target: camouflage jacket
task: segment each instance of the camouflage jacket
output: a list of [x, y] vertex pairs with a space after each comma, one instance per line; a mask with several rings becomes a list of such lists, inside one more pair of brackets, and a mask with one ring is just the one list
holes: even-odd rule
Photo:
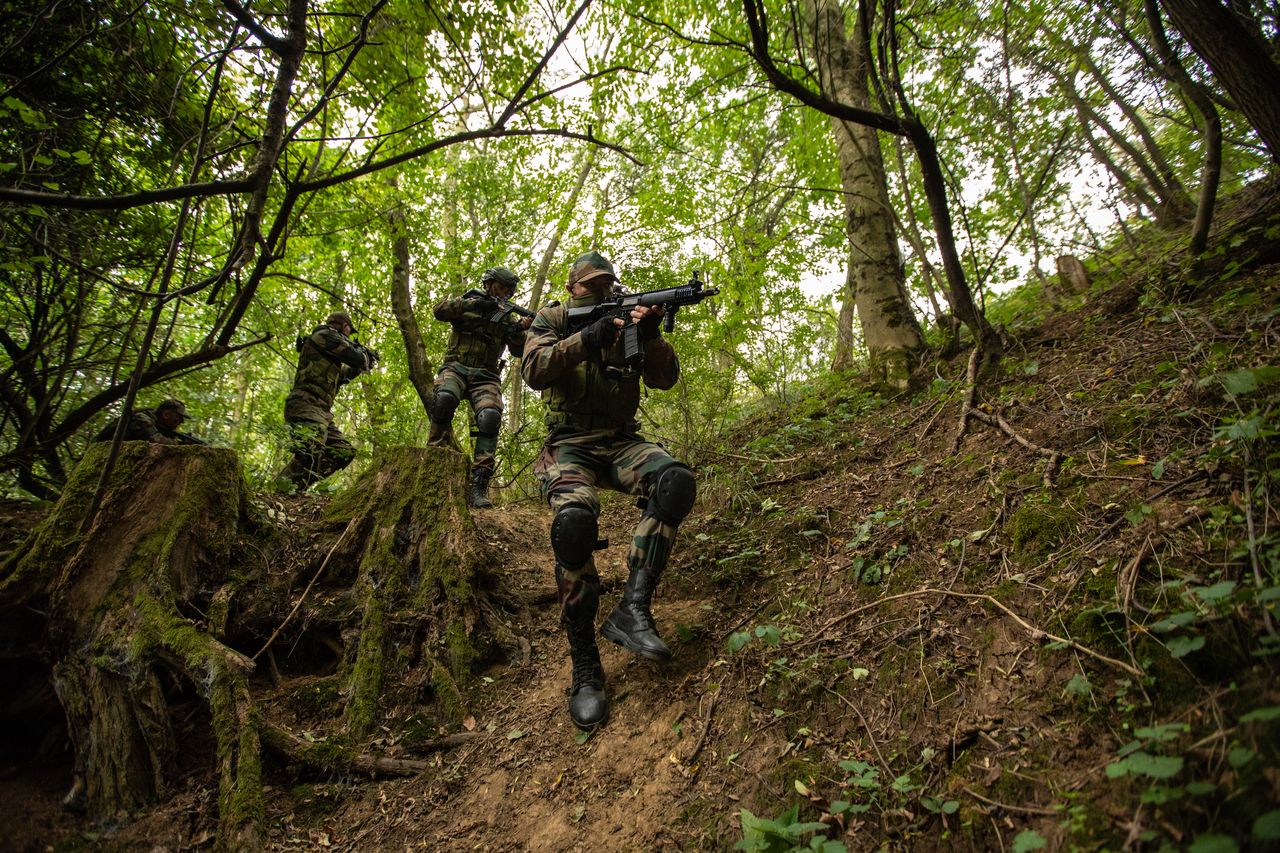
[[[155, 411], [145, 410], [132, 412], [123, 437], [123, 441], [146, 441], [164, 444], [204, 445], [208, 443], [189, 434], [177, 430], [167, 429], [160, 425]], [[94, 442], [107, 442], [112, 441], [120, 419], [115, 417], [94, 438]]]
[[[522, 370], [524, 380], [532, 389], [541, 390], [547, 409], [546, 421], [549, 427], [568, 425], [587, 430], [613, 429], [628, 432], [636, 431], [639, 425], [635, 417], [639, 405], [641, 379], [649, 387], [661, 390], [672, 388], [679, 378], [679, 361], [669, 342], [660, 337], [643, 342], [645, 356], [642, 370], [627, 369], [623, 357], [621, 337], [597, 359], [590, 357], [581, 332], [568, 333], [566, 305], [552, 304], [539, 311], [528, 332]], [[590, 296], [569, 300], [568, 307], [597, 304], [599, 298]]]
[[483, 369], [496, 374], [500, 371], [499, 360], [505, 347], [515, 358], [522, 355], [525, 336], [520, 317], [514, 313], [509, 313], [496, 323], [490, 320], [496, 309], [494, 305], [475, 299], [457, 297], [443, 299], [434, 309], [435, 319], [452, 324], [451, 332], [443, 362], [456, 362], [468, 367]]
[[363, 353], [353, 348], [351, 340], [328, 324], [322, 324], [311, 335], [298, 340], [299, 357], [291, 396], [301, 393], [306, 394], [327, 409], [331, 407], [338, 389], [349, 380], [368, 370], [369, 366]]

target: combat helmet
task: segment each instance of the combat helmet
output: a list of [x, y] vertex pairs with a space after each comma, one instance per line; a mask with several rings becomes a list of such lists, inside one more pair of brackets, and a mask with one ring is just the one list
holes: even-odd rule
[[486, 269], [481, 276], [481, 281], [482, 285], [487, 285], [491, 283], [496, 283], [505, 287], [510, 287], [513, 291], [517, 288], [520, 278], [516, 273], [506, 267], [499, 266]]

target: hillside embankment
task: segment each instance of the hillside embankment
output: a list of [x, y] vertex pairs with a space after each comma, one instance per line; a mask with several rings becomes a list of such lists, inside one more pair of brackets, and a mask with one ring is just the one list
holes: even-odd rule
[[[629, 850], [727, 849], [742, 841], [763, 851], [841, 843], [851, 850], [1266, 849], [1280, 832], [1280, 694], [1275, 677], [1280, 548], [1272, 485], [1280, 381], [1280, 269], [1258, 253], [1200, 284], [1150, 246], [1143, 262], [1097, 273], [1092, 291], [1049, 299], [1031, 287], [999, 308], [1008, 338], [1002, 367], [973, 394], [965, 384], [966, 354], [923, 366], [917, 391], [890, 398], [861, 387], [856, 373], [825, 377], [796, 402], [763, 411], [715, 447], [683, 449], [700, 474], [700, 505], [686, 523], [654, 611], [676, 659], [659, 667], [601, 641], [613, 710], [609, 723], [590, 737], [573, 729], [564, 708], [570, 667], [553, 594], [547, 512], [530, 502], [474, 513], [478, 585], [493, 592], [483, 615], [497, 639], [462, 680], [452, 723], [444, 724], [438, 707], [387, 706], [356, 751], [405, 764], [308, 765], [268, 751], [263, 766], [262, 838], [268, 849]], [[219, 835], [212, 763], [193, 758], [166, 801], [107, 824], [90, 824], [59, 807], [70, 763], [51, 724], [43, 752], [7, 768], [2, 800], [24, 805], [7, 820], [19, 848], [207, 849]], [[264, 720], [314, 746], [336, 736], [349, 700], [341, 677], [342, 653], [298, 632], [251, 681]], [[257, 498], [265, 520], [240, 557], [268, 550], [296, 598], [335, 536], [324, 498]], [[606, 613], [623, 582], [625, 544], [638, 510], [622, 497], [607, 501], [602, 527], [614, 545], [599, 556]]]

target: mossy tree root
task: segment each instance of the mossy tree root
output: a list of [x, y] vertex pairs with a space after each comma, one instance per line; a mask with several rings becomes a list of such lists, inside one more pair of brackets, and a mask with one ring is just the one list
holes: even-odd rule
[[[369, 473], [330, 506], [330, 519], [357, 523], [366, 533], [355, 588], [362, 612], [359, 632], [351, 632], [344, 665], [346, 730], [353, 740], [364, 739], [377, 723], [381, 706], [397, 701], [415, 704], [432, 701], [444, 723], [459, 721], [465, 713], [460, 686], [467, 682], [476, 656], [475, 638], [484, 621], [473, 584], [476, 565], [475, 531], [465, 499], [466, 458], [446, 448], [387, 448], [374, 462]], [[424, 669], [431, 674], [425, 680], [405, 677], [411, 669]]]

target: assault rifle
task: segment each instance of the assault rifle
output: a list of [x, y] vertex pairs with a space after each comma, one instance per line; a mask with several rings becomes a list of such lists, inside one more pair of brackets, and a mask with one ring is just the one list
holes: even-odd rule
[[624, 325], [620, 331], [622, 336], [625, 362], [630, 367], [638, 367], [643, 360], [643, 352], [639, 336], [639, 327], [631, 318], [631, 310], [639, 306], [661, 306], [664, 310], [663, 331], [669, 333], [674, 330], [676, 312], [680, 307], [695, 304], [720, 292], [716, 287], [705, 287], [699, 276], [699, 271], [695, 270], [686, 285], [645, 292], [616, 294], [593, 306], [574, 307], [567, 310], [568, 330], [573, 333], [603, 317], [609, 316], [624, 319]]
[[507, 300], [497, 298], [478, 288], [472, 288], [462, 295], [464, 299], [476, 299], [496, 306], [494, 313], [488, 318], [490, 322], [496, 323], [501, 322], [509, 313], [515, 313], [522, 317], [533, 319], [536, 313]]
[[380, 359], [378, 352], [370, 346], [364, 344], [353, 338], [350, 339], [352, 349], [365, 355], [370, 371], [373, 370]]

